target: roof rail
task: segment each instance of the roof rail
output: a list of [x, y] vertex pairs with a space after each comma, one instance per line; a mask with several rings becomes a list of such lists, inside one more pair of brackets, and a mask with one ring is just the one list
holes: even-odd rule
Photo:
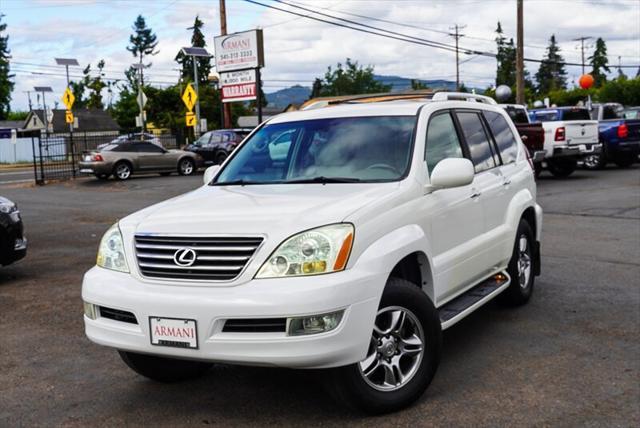
[[456, 92], [437, 92], [432, 96], [432, 101], [443, 101], [452, 100], [473, 102], [477, 102], [487, 104], [495, 105], [498, 103], [492, 98], [487, 96], [474, 94], [470, 93]]

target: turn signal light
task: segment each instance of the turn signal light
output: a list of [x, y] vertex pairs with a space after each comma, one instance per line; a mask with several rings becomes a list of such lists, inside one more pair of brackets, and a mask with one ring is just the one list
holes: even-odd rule
[[556, 129], [555, 136], [555, 141], [565, 141], [565, 127], [560, 127]]
[[617, 136], [620, 138], [624, 138], [628, 137], [628, 128], [626, 124], [621, 124], [617, 129]]

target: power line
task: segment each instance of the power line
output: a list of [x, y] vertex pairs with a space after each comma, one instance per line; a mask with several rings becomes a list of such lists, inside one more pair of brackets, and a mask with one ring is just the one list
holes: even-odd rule
[[[325, 23], [336, 26], [401, 41], [414, 44], [432, 47], [439, 49], [455, 52], [455, 46], [448, 45], [430, 40], [395, 32], [372, 26], [355, 22], [331, 15], [296, 6], [292, 4], [288, 4], [279, 0], [274, 0], [280, 3], [293, 7], [303, 9], [321, 15], [329, 17], [336, 20], [350, 22], [357, 25], [377, 30], [373, 31], [363, 28], [353, 27], [353, 26], [312, 16], [308, 16], [294, 11], [285, 9], [270, 5], [264, 4], [254, 0], [243, 0], [246, 2], [267, 8]], [[495, 58], [496, 54], [492, 52], [478, 50], [460, 47], [461, 52], [468, 55], [481, 55]], [[529, 58], [524, 58], [524, 61], [538, 63], [549, 62], [551, 61]], [[567, 66], [581, 66], [581, 63], [563, 62], [561, 63]], [[622, 68], [636, 68], [640, 65], [621, 65]], [[380, 31], [384, 33], [376, 32]]]

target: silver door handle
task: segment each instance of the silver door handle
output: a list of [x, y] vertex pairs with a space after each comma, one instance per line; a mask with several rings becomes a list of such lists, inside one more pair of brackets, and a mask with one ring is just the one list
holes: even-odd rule
[[510, 184], [511, 184], [511, 180], [506, 178], [503, 181], [503, 185], [506, 186]]
[[476, 190], [477, 191], [473, 191], [475, 192], [471, 194], [470, 198], [473, 199], [477, 198], [481, 196], [481, 192], [480, 192]]

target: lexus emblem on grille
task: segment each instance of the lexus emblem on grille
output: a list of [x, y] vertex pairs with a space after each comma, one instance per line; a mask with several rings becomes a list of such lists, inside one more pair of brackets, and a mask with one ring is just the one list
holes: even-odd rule
[[197, 258], [197, 254], [193, 249], [189, 248], [179, 248], [174, 254], [173, 260], [176, 265], [183, 267], [187, 267], [192, 266], [195, 262]]

